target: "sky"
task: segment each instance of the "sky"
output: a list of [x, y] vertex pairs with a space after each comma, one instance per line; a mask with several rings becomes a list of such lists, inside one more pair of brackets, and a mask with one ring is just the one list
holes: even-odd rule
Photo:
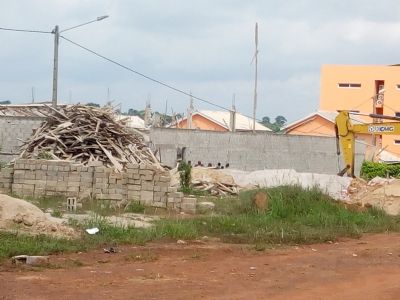
[[[272, 119], [281, 114], [291, 122], [318, 110], [321, 65], [326, 64], [400, 64], [400, 0], [349, 0], [345, 1], [331, 0], [260, 0], [256, 1], [222, 0], [145, 0], [22, 0], [8, 1], [2, 0], [0, 14], [0, 27], [33, 30], [52, 31], [57, 24], [61, 30], [93, 20], [102, 15], [109, 15], [109, 18], [67, 31], [61, 35], [125, 66], [195, 96], [229, 109], [234, 99], [237, 111], [252, 116], [254, 85], [254, 66], [251, 62], [255, 52], [254, 37], [255, 22], [259, 25], [258, 90], [257, 119], [268, 116]], [[94, 102], [104, 105], [109, 99], [126, 111], [130, 108], [142, 110], [149, 101], [153, 111], [185, 113], [190, 102], [189, 97], [144, 78], [94, 55], [61, 38], [59, 48], [59, 71], [58, 98], [60, 103], [81, 103]], [[26, 33], [0, 30], [0, 100], [9, 100], [13, 103], [30, 103], [34, 94], [35, 101], [51, 101], [54, 34]], [[195, 99], [195, 109], [220, 109]]]

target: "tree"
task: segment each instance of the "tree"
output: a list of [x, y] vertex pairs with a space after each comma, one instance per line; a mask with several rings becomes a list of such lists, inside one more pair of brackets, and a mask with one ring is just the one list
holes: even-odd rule
[[0, 101], [0, 105], [6, 105], [11, 104], [11, 101], [7, 100], [3, 100], [5, 101]]
[[277, 124], [281, 129], [287, 122], [286, 118], [280, 115], [278, 115], [275, 119], [275, 124]]
[[90, 102], [86, 104], [87, 106], [96, 107], [100, 107], [100, 105], [96, 103], [92, 102]]
[[270, 122], [270, 118], [268, 116], [264, 116], [262, 119], [262, 124], [267, 125], [272, 124]]
[[279, 115], [275, 118], [275, 122], [271, 124], [271, 120], [268, 116], [264, 116], [261, 123], [268, 128], [277, 133], [280, 132], [287, 122], [286, 118], [283, 116]]

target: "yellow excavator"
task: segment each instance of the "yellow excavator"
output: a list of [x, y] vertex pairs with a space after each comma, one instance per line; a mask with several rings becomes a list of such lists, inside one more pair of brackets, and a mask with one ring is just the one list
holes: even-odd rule
[[[335, 120], [335, 124], [337, 144], [337, 154], [340, 155], [340, 148], [342, 149], [345, 165], [346, 166], [338, 175], [342, 176], [345, 174], [350, 177], [355, 177], [354, 171], [355, 157], [355, 135], [358, 134], [385, 135], [400, 135], [400, 117], [382, 115], [378, 114], [361, 114], [357, 112], [347, 111], [338, 111], [339, 113]], [[376, 120], [384, 119], [398, 121], [396, 122], [378, 122], [362, 124], [352, 124], [350, 116], [352, 114], [368, 116]]]

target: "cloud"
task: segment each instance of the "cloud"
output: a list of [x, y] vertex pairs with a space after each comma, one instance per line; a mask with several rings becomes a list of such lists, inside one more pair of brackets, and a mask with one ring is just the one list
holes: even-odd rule
[[[346, 1], [326, 0], [270, 1], [207, 0], [201, 1], [167, 0], [163, 1], [93, 0], [23, 0], [3, 2], [0, 14], [0, 27], [9, 27], [46, 30], [51, 31], [57, 23], [62, 29], [94, 19], [98, 16], [108, 14], [111, 18], [63, 33], [66, 37], [145, 74], [229, 108], [236, 93], [236, 107], [247, 114], [251, 114], [254, 82], [254, 66], [249, 65], [254, 52], [254, 23], [259, 22], [260, 43], [259, 66], [259, 98], [258, 117], [284, 115], [291, 121], [301, 117], [318, 108], [320, 68], [322, 64], [386, 64], [399, 63], [397, 51], [400, 45], [400, 2], [393, 0], [383, 0], [378, 3], [371, 0], [352, 0]], [[188, 104], [188, 97], [165, 88], [109, 63], [62, 40], [60, 46], [60, 75], [59, 94], [62, 101], [106, 101], [108, 87], [113, 98], [122, 103], [123, 107], [142, 109], [150, 94], [153, 108], [163, 112], [167, 98], [169, 107], [181, 112], [185, 111]], [[53, 36], [0, 31], [1, 46], [0, 51], [0, 81], [1, 99], [9, 99], [15, 102], [30, 102], [31, 86], [36, 87], [37, 99], [51, 99]], [[211, 108], [200, 102], [195, 102], [198, 108]]]

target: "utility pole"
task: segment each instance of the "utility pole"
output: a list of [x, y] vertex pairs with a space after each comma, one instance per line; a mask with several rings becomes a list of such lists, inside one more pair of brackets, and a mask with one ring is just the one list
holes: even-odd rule
[[256, 118], [257, 98], [257, 90], [258, 70], [258, 24], [256, 21], [255, 28], [255, 51], [254, 58], [253, 58], [255, 61], [255, 81], [254, 94], [253, 113], [253, 133], [255, 133]]
[[232, 103], [232, 109], [230, 111], [230, 128], [231, 132], [235, 132], [236, 130], [236, 115], [235, 98], [235, 94], [233, 94]]
[[192, 129], [192, 115], [194, 108], [193, 103], [193, 99], [191, 95], [190, 100], [190, 105], [188, 109], [187, 116], [187, 129]]
[[35, 89], [36, 88], [32, 87], [31, 92], [32, 99], [32, 103], [36, 102], [35, 101]]
[[54, 108], [57, 107], [57, 99], [58, 79], [58, 58], [59, 38], [59, 27], [60, 26], [56, 25], [54, 31], [53, 29], [54, 39], [54, 54], [53, 73], [53, 81], [52, 100], [52, 105]]

